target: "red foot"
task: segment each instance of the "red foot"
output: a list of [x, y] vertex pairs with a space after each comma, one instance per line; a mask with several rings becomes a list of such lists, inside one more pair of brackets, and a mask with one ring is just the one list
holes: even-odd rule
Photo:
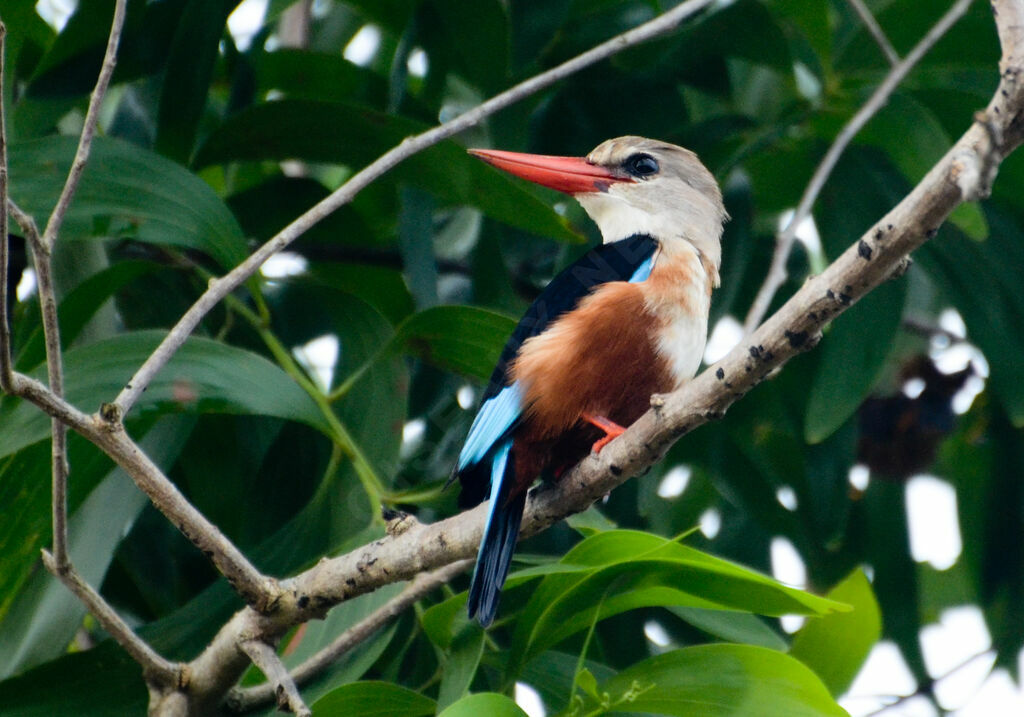
[[585, 421], [604, 431], [606, 435], [594, 443], [592, 448], [593, 452], [598, 453], [611, 441], [624, 433], [626, 429], [618, 424], [603, 416], [597, 416], [585, 412], [581, 414], [581, 418]]

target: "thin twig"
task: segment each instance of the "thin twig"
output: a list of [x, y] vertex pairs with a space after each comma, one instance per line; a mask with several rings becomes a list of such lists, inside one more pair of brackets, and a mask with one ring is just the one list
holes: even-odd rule
[[715, 0], [688, 0], [652, 20], [613, 38], [552, 69], [531, 78], [496, 96], [448, 122], [417, 135], [409, 137], [350, 178], [347, 182], [287, 226], [221, 279], [210, 282], [210, 286], [186, 312], [157, 348], [146, 360], [113, 402], [120, 416], [125, 416], [157, 373], [180, 347], [205, 315], [227, 295], [257, 271], [268, 258], [285, 247], [318, 222], [340, 207], [348, 203], [367, 185], [409, 157], [478, 123], [502, 109], [580, 70], [630, 47], [672, 31], [687, 18], [711, 4]]
[[[403, 591], [376, 610], [346, 630], [327, 646], [294, 668], [290, 673], [296, 684], [302, 684], [317, 675], [368, 638], [414, 603], [471, 566], [472, 560], [459, 560], [433, 571], [416, 576]], [[234, 711], [243, 712], [259, 707], [274, 698], [275, 684], [271, 681], [254, 687], [232, 689], [226, 701]]]
[[24, 234], [27, 241], [38, 244], [41, 236], [37, 226], [33, 217], [19, 207], [9, 195], [6, 200], [7, 208], [8, 212], [18, 225]]
[[883, 31], [877, 20], [862, 0], [847, 0], [859, 17], [867, 29], [886, 57], [890, 65], [895, 66], [899, 63], [900, 59], [898, 54]]
[[[64, 395], [63, 366], [55, 288], [52, 276], [52, 255], [42, 242], [29, 241], [36, 277], [47, 359], [47, 371], [49, 387], [55, 397], [62, 399]], [[67, 455], [67, 428], [59, 418], [51, 418], [52, 523], [53, 543], [53, 556], [58, 566], [63, 567], [68, 564], [67, 537], [67, 482], [69, 469]]]
[[311, 711], [302, 698], [294, 681], [276, 652], [269, 644], [258, 640], [247, 640], [240, 643], [240, 648], [265, 675], [273, 686], [278, 708], [282, 710], [286, 710], [302, 717], [307, 717], [311, 715]]
[[788, 277], [786, 264], [796, 236], [797, 228], [810, 213], [812, 207], [843, 152], [856, 135], [885, 104], [890, 96], [910, 71], [946, 32], [965, 14], [972, 0], [959, 0], [940, 19], [904, 59], [893, 68], [868, 100], [843, 128], [815, 171], [792, 217], [784, 229], [776, 237], [776, 247], [768, 273], [753, 302], [744, 322], [744, 332], [749, 335], [758, 325], [765, 315], [776, 293]]
[[876, 717], [885, 713], [892, 709], [901, 705], [912, 699], [923, 695], [932, 689], [936, 683], [946, 679], [975, 661], [983, 657], [992, 655], [993, 649], [987, 649], [971, 656], [956, 665], [940, 676], [935, 678], [930, 683], [926, 683], [918, 687], [913, 693], [906, 695], [896, 696], [892, 702], [866, 714], [865, 717]]
[[127, 0], [116, 0], [113, 18], [103, 63], [90, 99], [76, 153], [60, 196], [52, 211], [43, 234], [43, 243], [47, 250], [51, 250], [61, 227], [80, 180], [88, 159], [92, 141], [98, 122], [100, 109], [115, 66], [118, 46], [124, 22]]
[[188, 501], [158, 467], [120, 427], [112, 428], [107, 421], [97, 416], [83, 413], [35, 379], [16, 372], [13, 376], [13, 394], [29, 401], [94, 443], [117, 463], [165, 516], [201, 551], [207, 555], [244, 601], [260, 613], [271, 609], [278, 598], [280, 590], [276, 581], [261, 574], [229, 539]]
[[7, 201], [8, 193], [8, 167], [5, 116], [5, 109], [3, 103], [3, 90], [5, 78], [6, 27], [0, 20], [0, 391], [7, 392], [11, 390], [13, 366], [8, 299], [8, 275], [9, 253]]
[[[41, 238], [31, 236], [29, 242], [35, 268], [46, 350], [49, 388], [57, 398], [64, 396], [62, 352], [57, 309], [56, 288], [53, 281], [52, 264], [52, 253], [55, 241], [86, 164], [101, 105], [116, 61], [116, 52], [124, 19], [126, 0], [117, 0], [106, 52], [100, 74], [90, 100], [77, 151], [60, 196], [51, 214]], [[53, 544], [53, 559], [61, 570], [68, 565], [67, 534], [67, 494], [68, 488], [67, 427], [58, 419], [51, 419], [52, 518]]]
[[70, 590], [82, 602], [104, 630], [120, 644], [131, 657], [143, 667], [147, 681], [166, 686], [179, 685], [182, 665], [171, 662], [154, 651], [147, 643], [137, 636], [127, 624], [109, 605], [82, 577], [71, 565], [59, 565], [52, 554], [43, 549], [41, 557], [46, 568]]

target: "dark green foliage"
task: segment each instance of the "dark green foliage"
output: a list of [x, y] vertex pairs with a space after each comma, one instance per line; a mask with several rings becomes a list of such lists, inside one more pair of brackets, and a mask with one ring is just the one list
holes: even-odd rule
[[[465, 616], [466, 576], [435, 592], [302, 689], [317, 714], [520, 715], [509, 696], [516, 680], [535, 687], [548, 709], [686, 715], [831, 715], [877, 638], [895, 640], [920, 685], [928, 682], [919, 633], [947, 607], [980, 606], [1000, 665], [1015, 671], [1024, 636], [1019, 612], [1024, 596], [1024, 450], [1024, 294], [1024, 155], [1006, 160], [989, 203], [962, 207], [921, 251], [907, 276], [879, 288], [828, 328], [820, 348], [796, 359], [716, 421], [683, 439], [662, 462], [586, 512], [522, 544], [494, 625], [486, 634]], [[128, 417], [127, 428], [184, 493], [262, 569], [282, 577], [382, 536], [381, 502], [433, 521], [455, 513], [456, 489], [442, 490], [472, 417], [465, 394], [481, 391], [518, 316], [553, 275], [595, 241], [594, 229], [571, 200], [506, 177], [463, 152], [466, 145], [580, 155], [611, 135], [644, 133], [695, 149], [722, 182], [728, 212], [721, 282], [711, 316], [743, 318], [767, 269], [781, 212], [793, 207], [835, 134], [883, 78], [888, 63], [846, 1], [740, 0], [693, 20], [672, 34], [591, 67], [402, 163], [291, 245], [307, 269], [288, 278], [255, 278], [207, 316]], [[224, 22], [237, 3], [224, 0], [132, 1], [101, 133], [59, 241], [67, 255], [57, 274], [68, 399], [87, 412], [110, 400], [205, 286], [391, 146], [676, 4], [649, 0], [340, 0], [317, 2], [304, 46], [272, 48], [287, 1], [274, 1], [250, 46], [236, 44]], [[49, 542], [49, 419], [32, 407], [4, 396], [0, 411], [0, 714], [142, 715], [146, 698], [140, 671], [38, 562]], [[926, 58], [847, 150], [813, 209], [822, 253], [797, 247], [775, 306], [876, 223], [953, 143], [996, 87], [999, 50], [987, 3], [977, 3]], [[241, 604], [215, 570], [95, 447], [70, 437], [72, 554], [80, 570], [153, 646], [171, 659], [191, 660]], [[865, 493], [850, 487], [848, 473], [866, 451], [859, 416], [868, 397], [899, 392], [905, 364], [937, 343], [920, 331], [955, 307], [992, 371], [970, 411], [942, 429], [934, 473], [955, 486], [964, 550], [946, 572], [916, 563], [910, 553], [903, 476], [873, 476]], [[34, 0], [4, 0], [0, 15], [8, 30], [3, 98], [9, 136], [11, 196], [41, 223], [58, 195], [105, 45], [113, 1], [83, 1], [59, 34], [37, 17]], [[291, 667], [397, 594], [398, 585], [352, 600], [282, 640]], [[871, 4], [898, 52], [906, 54], [949, 3], [896, 0]], [[17, 369], [45, 377], [38, 300], [31, 296], [12, 307]], [[768, 579], [771, 541], [786, 537], [806, 564], [809, 594]], [[337, 338], [338, 360], [324, 386], [292, 353], [323, 335]], [[369, 23], [379, 31], [379, 47], [362, 65], [342, 56], [354, 36]], [[677, 465], [690, 470], [686, 490], [668, 499], [657, 494], [665, 475]], [[813, 616], [794, 638], [775, 619], [784, 613]], [[653, 621], [671, 642], [657, 648], [644, 631]], [[692, 531], [709, 512], [720, 517], [719, 531]], [[921, 424], [950, 417], [946, 412], [905, 414]], [[423, 434], [402, 442], [410, 424]]]

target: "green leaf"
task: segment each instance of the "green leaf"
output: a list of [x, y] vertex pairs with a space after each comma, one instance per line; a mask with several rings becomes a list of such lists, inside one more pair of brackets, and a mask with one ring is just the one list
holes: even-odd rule
[[[910, 183], [918, 183], [944, 153], [953, 145], [951, 140], [933, 113], [926, 107], [907, 94], [896, 92], [889, 99], [885, 105], [857, 136], [856, 142], [874, 145], [882, 149]], [[973, 239], [982, 240], [988, 235], [988, 225], [978, 203], [967, 203], [959, 206], [950, 216], [950, 220]]]
[[[578, 673], [580, 656], [549, 649], [525, 666], [519, 677], [524, 682], [534, 688], [541, 695], [550, 714], [554, 707], [568, 704], [575, 682], [578, 686], [582, 686]], [[586, 660], [583, 670], [594, 676], [598, 683], [609, 678], [617, 672], [603, 663], [593, 660]]]
[[969, 339], [981, 348], [990, 366], [990, 383], [1016, 427], [1024, 424], [1024, 362], [1019, 359], [1024, 353], [1024, 340], [1019, 328], [1024, 320], [1024, 300], [1019, 289], [1019, 277], [1024, 269], [1024, 257], [1020, 242], [1024, 237], [1017, 220], [989, 206], [989, 218], [994, 230], [985, 242], [972, 242], [952, 232], [941, 232], [935, 241], [928, 242], [916, 255], [927, 272], [937, 283], [963, 317], [967, 326]]
[[[207, 253], [223, 267], [232, 267], [247, 256], [246, 244], [234, 216], [206, 183], [176, 163], [137, 146], [107, 137], [95, 137], [89, 161], [62, 230], [62, 238], [86, 239], [98, 236], [127, 237], [156, 244], [196, 249]], [[38, 217], [46, 217], [56, 202], [78, 144], [73, 137], [53, 136], [14, 145], [10, 150], [11, 196], [26, 211]]]
[[[349, 104], [297, 99], [287, 99], [254, 106], [228, 119], [208, 137], [194, 159], [197, 167], [229, 162], [296, 159], [344, 164], [356, 169], [369, 163], [407, 137], [426, 130], [427, 126], [416, 121]], [[447, 140], [413, 156], [388, 173], [387, 178], [409, 184], [430, 193], [451, 204], [469, 204], [477, 207], [490, 217], [541, 236], [577, 243], [580, 237], [530, 188], [471, 157], [455, 141]]]
[[413, 303], [411, 295], [401, 272], [397, 270], [373, 265], [349, 263], [317, 263], [310, 266], [310, 273], [313, 279], [339, 291], [349, 293], [373, 307], [391, 323], [396, 325], [413, 313]]
[[386, 100], [386, 82], [379, 74], [355, 64], [338, 55], [288, 48], [280, 48], [270, 52], [261, 52], [252, 59], [260, 92], [278, 91], [289, 97], [350, 102], [357, 98], [372, 106], [382, 106]]
[[416, 355], [433, 364], [460, 374], [484, 380], [489, 377], [500, 356], [503, 347], [515, 327], [515, 321], [506, 316], [484, 309], [467, 306], [441, 306], [425, 310], [409, 317], [397, 329], [392, 345], [397, 349]]
[[853, 611], [833, 614], [808, 621], [796, 635], [789, 654], [814, 670], [828, 688], [832, 695], [838, 697], [849, 688], [872, 648], [881, 636], [882, 623], [880, 610], [869, 581], [863, 571], [858, 568], [828, 593], [829, 598], [853, 606]]
[[900, 328], [907, 291], [907, 281], [898, 279], [879, 286], [833, 322], [831, 329], [824, 338], [817, 372], [810, 384], [803, 435], [808, 443], [819, 443], [831, 435], [853, 415], [872, 389], [882, 373]]
[[436, 707], [434, 700], [401, 686], [384, 682], [369, 681], [349, 684], [338, 688], [316, 701], [312, 706], [313, 714], [328, 717], [339, 715], [358, 715], [364, 717], [419, 717], [434, 714]]
[[[725, 641], [755, 645], [786, 652], [788, 646], [785, 640], [756, 615], [745, 613], [674, 606], [667, 609], [675, 615], [701, 631]], [[839, 602], [845, 602], [831, 596]]]
[[788, 587], [760, 574], [668, 539], [636, 531], [616, 530], [599, 533], [581, 542], [565, 555], [558, 565], [573, 567], [572, 572], [549, 574], [535, 590], [517, 621], [512, 646], [510, 669], [513, 673], [530, 658], [590, 625], [596, 617], [601, 619], [640, 607], [661, 606], [681, 606], [744, 611], [767, 615], [800, 614], [820, 615], [847, 608], [841, 604]]
[[505, 88], [509, 50], [508, 21], [503, 3], [496, 0], [478, 0], [468, 4], [460, 0], [435, 0], [431, 4], [438, 17], [426, 30], [435, 46], [427, 51], [445, 50], [453, 56], [453, 65], [460, 74], [488, 94], [493, 94]]
[[484, 714], [490, 717], [526, 717], [526, 713], [511, 699], [505, 695], [494, 693], [478, 693], [467, 696], [440, 712], [438, 717], [479, 717]]
[[162, 154], [183, 163], [187, 162], [192, 152], [199, 123], [207, 104], [211, 80], [227, 18], [240, 0], [188, 0], [183, 10], [170, 49], [162, 85], [155, 143], [156, 149]]
[[[189, 412], [207, 412], [266, 415], [302, 422], [330, 435], [331, 429], [313, 400], [279, 367], [257, 354], [205, 338], [193, 337], [188, 340], [143, 393], [135, 409], [139, 414]], [[112, 400], [142, 362], [151, 354], [165, 334], [161, 331], [142, 331], [120, 335], [70, 350], [65, 354], [66, 398], [84, 411], [97, 411], [101, 402]], [[6, 404], [0, 410], [0, 420], [6, 428], [0, 436], [0, 456], [6, 456], [47, 437], [50, 429], [50, 418], [26, 401]], [[45, 378], [44, 366], [32, 373], [39, 379]]]
[[[0, 625], [0, 650], [5, 656], [0, 676], [8, 676], [57, 657], [66, 652], [86, 613], [85, 605], [45, 570], [38, 570], [20, 590]], [[146, 497], [120, 468], [108, 474], [69, 518], [69, 550], [71, 559], [80, 575], [92, 585], [100, 585], [114, 556], [115, 550], [143, 507], [148, 504]], [[191, 419], [171, 416], [163, 419], [140, 440], [141, 449], [166, 471], [179, 453], [193, 424]], [[35, 540], [34, 557], [39, 546]]]
[[[139, 277], [163, 269], [160, 265], [152, 262], [128, 260], [120, 262], [91, 276], [73, 289], [60, 303], [58, 311], [62, 346], [66, 347], [72, 344], [81, 331], [103, 304], [121, 288]], [[24, 343], [16, 358], [17, 367], [21, 370], [33, 368], [45, 360], [45, 342], [41, 324]]]
[[469, 623], [456, 635], [446, 655], [438, 696], [438, 708], [444, 709], [462, 698], [468, 690], [473, 680], [483, 653], [485, 632], [477, 623]]
[[[112, 640], [84, 652], [69, 654], [0, 683], [0, 692], [3, 696], [3, 717], [48, 717], [52, 715], [80, 715], [84, 717], [120, 717], [146, 714], [147, 694], [141, 668]], [[97, 673], [104, 675], [104, 679], [96, 680]]]
[[682, 717], [802, 717], [849, 716], [833, 700], [819, 679], [799, 661], [776, 651], [758, 647], [735, 645], [705, 645], [676, 650], [641, 661], [602, 683], [599, 689], [602, 694], [601, 705], [591, 698], [585, 700], [581, 713], [588, 714], [649, 713]]

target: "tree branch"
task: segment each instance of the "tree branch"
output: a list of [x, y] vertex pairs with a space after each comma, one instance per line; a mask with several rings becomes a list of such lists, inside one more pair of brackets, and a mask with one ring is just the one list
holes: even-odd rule
[[43, 234], [43, 245], [47, 250], [51, 251], [79, 183], [88, 159], [92, 141], [98, 122], [100, 109], [110, 81], [116, 62], [117, 51], [124, 22], [127, 0], [116, 0], [111, 29], [101, 69], [91, 95], [76, 153], [60, 196], [50, 216]]
[[[317, 675], [371, 636], [410, 606], [472, 565], [472, 561], [467, 559], [454, 562], [430, 572], [418, 574], [401, 593], [364, 618], [347, 629], [330, 644], [303, 662], [290, 672], [296, 684], [302, 684]], [[234, 711], [243, 712], [262, 706], [274, 698], [274, 684], [267, 683], [253, 687], [232, 689], [226, 700], [229, 707]]]
[[[1024, 5], [1019, 0], [993, 0], [1003, 51], [1000, 86], [985, 112], [907, 196], [820, 275], [811, 279], [774, 315], [726, 357], [672, 394], [652, 397], [652, 409], [596, 455], [590, 455], [555, 484], [531, 491], [523, 518], [522, 537], [535, 534], [567, 516], [585, 510], [596, 500], [661, 458], [675, 441], [703, 424], [723, 416], [728, 407], [792, 357], [817, 345], [823, 326], [901, 268], [908, 254], [933, 236], [942, 222], [961, 202], [987, 194], [991, 168], [1024, 140]], [[237, 613], [190, 666], [192, 672], [207, 678], [188, 687], [192, 703], [212, 707], [244, 670], [247, 662], [236, 648], [240, 634], [272, 641], [296, 624], [323, 616], [331, 606], [386, 584], [409, 579], [457, 560], [472, 559], [481, 538], [487, 507], [486, 503], [449, 519], [428, 525], [413, 522], [405, 531], [388, 536], [337, 558], [322, 560], [318, 565], [281, 584], [283, 592], [274, 615], [260, 615], [248, 608]]]
[[791, 219], [777, 237], [775, 250], [768, 273], [751, 306], [744, 323], [744, 332], [749, 335], [758, 325], [766, 313], [776, 293], [788, 277], [786, 264], [796, 237], [797, 228], [809, 215], [817, 198], [842, 154], [856, 135], [886, 103], [889, 97], [911, 70], [946, 32], [965, 14], [972, 0], [959, 0], [940, 19], [902, 61], [895, 65], [869, 99], [843, 128], [814, 172]]
[[261, 574], [220, 530], [191, 505], [176, 487], [126, 433], [121, 426], [113, 426], [101, 416], [86, 414], [68, 403], [44, 385], [16, 371], [13, 375], [12, 393], [33, 403], [53, 418], [79, 433], [102, 450], [122, 468], [160, 511], [201, 551], [206, 554], [248, 605], [261, 612], [272, 609], [279, 593], [276, 581]]
[[98, 593], [94, 590], [70, 564], [59, 565], [52, 554], [43, 549], [42, 557], [45, 567], [71, 591], [82, 602], [104, 630], [112, 636], [136, 662], [142, 665], [146, 681], [167, 687], [180, 685], [183, 666], [169, 661], [158, 654], [144, 641], [135, 634], [132, 630]]
[[112, 403], [118, 416], [125, 416], [151, 381], [181, 346], [206, 314], [254, 273], [270, 256], [284, 248], [310, 228], [340, 207], [348, 203], [366, 186], [409, 157], [477, 124], [497, 112], [589, 66], [623, 50], [672, 31], [686, 19], [711, 4], [715, 0], [687, 0], [669, 11], [633, 29], [619, 35], [549, 70], [524, 81], [450, 121], [417, 135], [409, 137], [351, 177], [348, 181], [287, 226], [221, 279], [211, 281], [209, 287], [186, 312], [155, 351], [143, 364]]
[[[42, 318], [49, 389], [57, 399], [63, 399], [64, 394], [62, 354], [58, 319], [56, 293], [52, 277], [52, 254], [43, 242], [29, 240], [29, 245], [36, 272], [37, 288]], [[53, 541], [53, 558], [61, 568], [68, 566], [67, 535], [67, 485], [68, 471], [66, 426], [57, 418], [51, 418], [52, 527]]]
[[281, 660], [272, 646], [267, 643], [257, 640], [247, 640], [240, 643], [240, 648], [265, 675], [274, 689], [277, 705], [280, 710], [286, 710], [302, 717], [307, 717], [311, 715], [311, 711], [302, 698], [294, 681]]
[[899, 56], [880, 26], [877, 20], [862, 0], [847, 0], [848, 4], [853, 8], [885, 56], [891, 66], [896, 66], [900, 60]]

